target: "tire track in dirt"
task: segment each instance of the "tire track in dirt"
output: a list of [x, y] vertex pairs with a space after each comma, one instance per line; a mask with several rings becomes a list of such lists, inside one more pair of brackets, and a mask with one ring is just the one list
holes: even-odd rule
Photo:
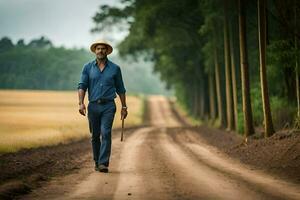
[[204, 143], [205, 142], [197, 133], [190, 131], [188, 131], [181, 134], [178, 134], [172, 138], [187, 151], [195, 155], [198, 161], [211, 168], [220, 172], [226, 176], [230, 179], [234, 179], [240, 182], [258, 193], [260, 193], [272, 198], [273, 199], [300, 199], [300, 193], [299, 186], [287, 182], [283, 180], [276, 179], [273, 177], [257, 170], [252, 170], [247, 166], [240, 163], [230, 158], [213, 147]]
[[[153, 128], [145, 133], [145, 137], [140, 145], [136, 151], [134, 157], [131, 151], [132, 159], [132, 164], [126, 164], [132, 171], [130, 172], [135, 174], [133, 175], [127, 174], [123, 172], [123, 178], [122, 175], [119, 184], [121, 189], [115, 193], [115, 200], [122, 199], [133, 199], [154, 200], [183, 199], [179, 198], [175, 187], [176, 183], [174, 177], [175, 173], [171, 171], [166, 163], [167, 158], [161, 153], [161, 148], [158, 141], [160, 132], [160, 128]], [[126, 197], [124, 196], [125, 192], [131, 193]], [[127, 156], [122, 157], [126, 158]]]
[[183, 125], [182, 124], [177, 118], [172, 111], [169, 101], [164, 97], [162, 96], [150, 96], [148, 102], [149, 102], [149, 106], [150, 124], [155, 127], [180, 127]]
[[159, 127], [163, 127], [168, 126], [172, 127], [177, 126], [181, 126], [181, 124], [173, 114], [170, 108], [170, 105], [166, 98], [161, 96], [152, 96], [148, 99], [149, 105], [150, 124], [153, 126], [145, 130], [141, 130], [141, 132], [128, 140], [123, 152], [122, 152], [119, 171], [122, 172], [118, 184], [118, 186], [113, 199], [150, 199], [148, 200], [157, 199], [174, 199], [176, 192], [174, 192], [173, 182], [174, 182], [170, 175], [172, 174], [163, 163], [163, 159], [161, 158], [160, 149], [158, 149], [158, 139], [157, 134], [159, 134]]
[[[93, 171], [92, 162], [86, 164], [86, 168], [81, 170], [76, 174], [61, 178], [61, 182], [54, 183], [55, 187], [52, 188], [48, 186], [44, 187], [44, 193], [36, 192], [36, 198], [27, 198], [30, 199], [104, 199], [127, 200], [135, 200], [139, 199], [148, 200], [156, 199], [160, 200], [210, 199], [299, 199], [299, 189], [294, 186], [275, 179], [257, 171], [254, 172], [234, 161], [229, 159], [204, 141], [198, 134], [191, 131], [173, 131], [175, 127], [179, 127], [183, 125], [175, 114], [171, 111], [170, 103], [166, 98], [159, 96], [153, 96], [149, 98], [149, 115], [151, 126], [138, 129], [126, 134], [125, 142], [121, 143], [117, 137], [114, 137], [113, 142], [110, 173], [106, 174]], [[56, 191], [59, 186], [63, 187]]]
[[142, 199], [142, 194], [144, 194], [144, 189], [142, 186], [142, 175], [138, 173], [136, 163], [140, 161], [137, 158], [140, 151], [143, 145], [145, 139], [151, 128], [145, 128], [137, 131], [129, 138], [127, 140], [121, 153], [118, 171], [120, 175], [117, 186], [112, 199]]
[[[197, 161], [194, 156], [187, 152], [174, 142], [172, 138], [164, 131], [160, 135], [160, 140], [161, 144], [164, 149], [164, 153], [167, 154], [170, 159], [168, 161], [173, 169], [177, 171], [178, 180], [178, 184], [182, 185], [182, 189], [184, 193], [189, 194], [186, 199], [200, 199], [198, 198], [207, 199], [262, 199], [262, 197], [249, 189], [244, 187], [238, 182], [234, 180], [229, 179], [221, 173], [216, 171]], [[183, 187], [187, 185], [189, 187]]]

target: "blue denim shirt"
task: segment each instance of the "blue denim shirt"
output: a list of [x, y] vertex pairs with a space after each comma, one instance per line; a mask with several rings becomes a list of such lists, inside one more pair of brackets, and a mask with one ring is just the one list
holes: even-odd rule
[[84, 91], [88, 90], [88, 98], [90, 102], [97, 101], [95, 100], [101, 99], [112, 100], [116, 98], [116, 94], [125, 94], [126, 91], [123, 83], [121, 71], [120, 67], [109, 60], [107, 60], [104, 70], [101, 72], [97, 64], [96, 59], [82, 66], [83, 68], [78, 86], [78, 89], [83, 89]]

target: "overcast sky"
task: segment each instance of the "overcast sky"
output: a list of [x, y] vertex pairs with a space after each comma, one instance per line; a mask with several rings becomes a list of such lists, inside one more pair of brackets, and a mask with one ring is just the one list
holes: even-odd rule
[[100, 5], [107, 4], [117, 4], [120, 0], [0, 0], [0, 38], [7, 36], [11, 38], [14, 43], [21, 38], [25, 39], [25, 43], [27, 43], [34, 38], [39, 38], [42, 36], [49, 38], [55, 46], [64, 46], [70, 48], [75, 47], [79, 48], [82, 47], [87, 48], [92, 41], [98, 38], [103, 38], [109, 40], [114, 40], [111, 42], [117, 42], [123, 39], [127, 32], [107, 33], [90, 34], [90, 30], [93, 26], [92, 16], [94, 16]]

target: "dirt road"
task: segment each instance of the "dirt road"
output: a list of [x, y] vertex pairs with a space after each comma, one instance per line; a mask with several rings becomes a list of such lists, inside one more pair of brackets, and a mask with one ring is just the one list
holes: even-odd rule
[[[89, 158], [84, 167], [75, 173], [63, 177], [55, 178], [42, 187], [35, 190], [30, 194], [22, 199], [136, 199], [140, 200], [145, 199], [220, 199], [300, 199], [300, 186], [277, 179], [260, 171], [254, 170], [230, 158], [205, 142], [200, 135], [191, 130], [182, 132], [173, 130], [182, 125], [170, 109], [170, 104], [164, 97], [154, 96], [149, 99], [149, 104], [151, 126], [125, 133], [125, 142], [120, 142], [117, 136], [113, 137], [113, 151], [111, 159], [110, 173], [106, 174], [93, 171], [93, 163]], [[90, 153], [85, 157], [91, 157]]]

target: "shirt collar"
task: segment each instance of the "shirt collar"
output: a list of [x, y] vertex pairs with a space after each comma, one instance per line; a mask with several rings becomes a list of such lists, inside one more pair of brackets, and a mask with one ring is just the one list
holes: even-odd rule
[[[93, 62], [93, 65], [97, 67], [98, 67], [97, 64], [97, 60], [96, 58]], [[110, 62], [110, 61], [107, 57], [106, 66], [106, 67], [109, 66]]]

